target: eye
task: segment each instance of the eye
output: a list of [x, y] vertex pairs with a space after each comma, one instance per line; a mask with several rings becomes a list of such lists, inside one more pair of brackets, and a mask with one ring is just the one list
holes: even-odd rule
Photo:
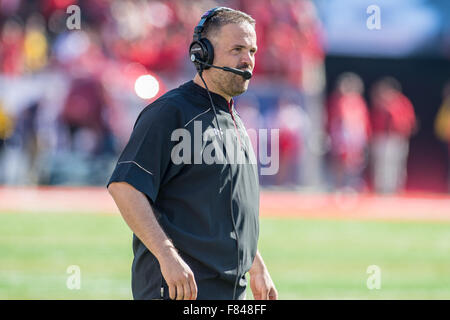
[[236, 53], [237, 53], [241, 52], [242, 48], [240, 47], [236, 47], [235, 49], [234, 47], [232, 51]]

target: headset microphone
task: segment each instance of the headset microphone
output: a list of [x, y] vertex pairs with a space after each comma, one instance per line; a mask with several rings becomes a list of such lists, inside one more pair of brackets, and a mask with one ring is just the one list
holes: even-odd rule
[[196, 54], [191, 54], [191, 58], [190, 56], [192, 62], [197, 62], [204, 65], [229, 72], [242, 76], [245, 80], [248, 80], [252, 77], [252, 73], [250, 71], [244, 70], [240, 70], [235, 68], [227, 67], [221, 67], [210, 64], [209, 64], [198, 59], [195, 55]]
[[250, 71], [246, 70], [240, 70], [235, 68], [227, 67], [217, 67], [212, 65], [210, 66], [215, 67], [223, 70], [226, 71], [234, 73], [238, 75], [241, 75], [245, 80], [249, 80], [252, 76], [252, 74]]

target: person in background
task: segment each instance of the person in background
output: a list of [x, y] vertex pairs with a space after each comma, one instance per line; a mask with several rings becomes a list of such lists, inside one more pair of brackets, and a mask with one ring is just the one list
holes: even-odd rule
[[0, 27], [0, 73], [9, 76], [16, 76], [22, 74], [24, 69], [23, 56], [24, 31], [22, 25], [15, 19], [10, 18]]
[[354, 73], [347, 72], [340, 75], [337, 81], [335, 91], [329, 96], [328, 107], [327, 130], [329, 136], [330, 150], [330, 157], [334, 187], [339, 189], [344, 188], [351, 188], [355, 190], [360, 191], [365, 187], [361, 175], [367, 163], [367, 151], [371, 130], [369, 114], [366, 103], [362, 96], [364, 88], [363, 82], [359, 76]]
[[36, 72], [45, 67], [48, 62], [47, 57], [48, 45], [45, 30], [45, 21], [40, 14], [33, 14], [27, 21], [25, 29], [23, 48], [24, 60], [24, 64], [27, 70], [31, 72]]
[[[94, 78], [80, 77], [73, 80], [68, 94], [65, 101], [61, 116], [62, 123], [67, 126], [69, 132], [71, 151], [81, 151], [90, 154], [103, 154], [105, 147], [105, 141], [108, 137], [110, 130], [107, 120], [108, 105], [103, 87], [100, 81]], [[90, 137], [90, 141], [83, 142], [84, 137]]]
[[443, 96], [443, 102], [437, 114], [434, 125], [435, 131], [436, 136], [441, 140], [448, 144], [448, 157], [449, 161], [448, 176], [448, 190], [450, 193], [450, 81], [445, 84], [442, 94]]
[[300, 161], [303, 148], [307, 139], [307, 134], [310, 127], [310, 120], [300, 104], [295, 98], [287, 98], [281, 97], [278, 102], [278, 111], [275, 118], [275, 128], [279, 128], [279, 170], [275, 177], [277, 185], [295, 186], [301, 184], [301, 174]]
[[402, 190], [406, 181], [407, 171], [407, 161], [409, 150], [409, 140], [416, 128], [416, 119], [413, 106], [408, 98], [402, 94], [400, 83], [395, 79], [391, 77], [387, 77], [380, 80], [374, 85], [371, 93], [372, 113], [373, 142], [372, 146], [373, 158], [374, 187], [376, 192], [380, 193], [389, 194], [396, 193]]
[[14, 124], [12, 119], [6, 112], [3, 108], [1, 102], [0, 103], [0, 183], [3, 182], [5, 173], [4, 170], [4, 150], [6, 149], [5, 145], [5, 141], [12, 135], [14, 128]]
[[5, 141], [12, 133], [13, 129], [13, 122], [12, 120], [5, 111], [0, 102], [0, 153], [1, 153], [4, 147]]

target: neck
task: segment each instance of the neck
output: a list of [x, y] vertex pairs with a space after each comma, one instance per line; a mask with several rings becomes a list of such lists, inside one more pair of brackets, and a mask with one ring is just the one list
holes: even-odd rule
[[[232, 97], [227, 95], [217, 88], [209, 79], [205, 73], [203, 73], [203, 78], [206, 83], [208, 87], [209, 91], [217, 94], [223, 97], [229, 104], [232, 98]], [[206, 88], [198, 73], [197, 73], [194, 78], [193, 81], [198, 85], [206, 89]]]

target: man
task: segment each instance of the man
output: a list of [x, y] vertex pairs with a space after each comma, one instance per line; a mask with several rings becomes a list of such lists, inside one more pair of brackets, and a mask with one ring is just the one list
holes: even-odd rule
[[[254, 156], [249, 139], [242, 122], [234, 109], [232, 97], [247, 91], [249, 81], [236, 74], [210, 68], [206, 70], [200, 69], [194, 79], [167, 93], [144, 109], [137, 120], [131, 137], [120, 158], [107, 188], [115, 201], [124, 219], [134, 233], [133, 240], [132, 290], [134, 299], [244, 299], [247, 282], [244, 274], [250, 273], [250, 285], [255, 299], [277, 299], [277, 292], [261, 256], [257, 251], [259, 202], [258, 177], [256, 164], [216, 161], [210, 164], [198, 160], [198, 156], [216, 142], [209, 140], [211, 129], [219, 135], [233, 133], [231, 140], [234, 146], [243, 152], [247, 160]], [[216, 8], [206, 13], [207, 18], [200, 21], [203, 25], [201, 37], [209, 39], [213, 47], [215, 65], [233, 67], [251, 72], [255, 64], [256, 42], [255, 21], [245, 13], [227, 8]], [[191, 150], [183, 150], [182, 158], [186, 161], [173, 161], [179, 146], [176, 133], [180, 131], [194, 137]], [[194, 141], [199, 130], [201, 130], [200, 141]], [[226, 143], [225, 153], [232, 152]], [[220, 150], [214, 148], [216, 157]], [[205, 89], [204, 80], [210, 92]]]
[[396, 193], [402, 191], [406, 182], [407, 174], [407, 162], [409, 150], [409, 141], [411, 136], [417, 131], [416, 118], [413, 106], [410, 100], [402, 93], [400, 83], [395, 79], [391, 77], [386, 77], [375, 83], [371, 93], [372, 107], [372, 119], [373, 139], [372, 147], [373, 151], [374, 175], [374, 187], [376, 192], [386, 194]]
[[369, 112], [365, 101], [363, 97], [364, 85], [361, 79], [357, 74], [350, 72], [345, 72], [338, 77], [335, 89], [330, 96], [328, 102], [327, 130], [329, 135], [330, 143], [330, 158], [334, 188], [351, 188], [357, 191], [364, 191], [364, 186], [362, 175], [367, 163], [366, 154], [368, 150], [371, 129]]

